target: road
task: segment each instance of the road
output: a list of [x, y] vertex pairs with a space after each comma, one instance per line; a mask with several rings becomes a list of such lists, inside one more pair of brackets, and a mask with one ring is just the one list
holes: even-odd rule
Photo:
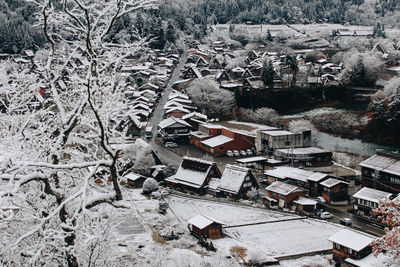
[[172, 92], [172, 84], [178, 80], [179, 80], [179, 76], [185, 64], [187, 57], [188, 46], [186, 46], [181, 56], [178, 64], [175, 68], [173, 72], [165, 90], [157, 106], [154, 111], [153, 115], [148, 125], [152, 127], [152, 137], [150, 141], [152, 148], [159, 157], [165, 164], [169, 165], [179, 166], [181, 161], [181, 157], [173, 152], [162, 146], [156, 143], [157, 131], [158, 131], [157, 127], [161, 120], [163, 120], [164, 114], [164, 107], [168, 99], [169, 94]]
[[340, 219], [343, 218], [350, 218], [352, 221], [352, 228], [359, 229], [366, 232], [379, 236], [381, 236], [385, 234], [385, 233], [382, 227], [373, 223], [368, 220], [361, 217], [357, 215], [339, 210], [331, 207], [326, 206], [326, 210], [334, 215], [334, 217], [332, 221], [336, 223], [340, 223]]

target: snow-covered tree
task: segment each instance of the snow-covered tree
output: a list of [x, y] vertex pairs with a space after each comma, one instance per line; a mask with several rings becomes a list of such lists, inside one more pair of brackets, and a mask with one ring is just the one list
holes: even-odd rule
[[149, 194], [158, 190], [159, 188], [159, 186], [157, 182], [154, 178], [148, 178], [144, 181], [143, 186], [143, 193], [145, 194]]
[[202, 78], [198, 79], [195, 79], [186, 90], [194, 104], [198, 107], [201, 112], [205, 113], [209, 117], [223, 118], [229, 114], [232, 113], [235, 102], [234, 94], [226, 90], [220, 89], [218, 84], [215, 80], [208, 78]]
[[392, 200], [387, 198], [379, 202], [379, 207], [372, 212], [376, 215], [386, 227], [385, 231], [386, 233], [383, 237], [376, 239], [373, 244], [373, 249], [375, 256], [383, 252], [390, 255], [393, 259], [400, 259], [400, 198], [398, 197]]
[[[141, 48], [145, 40], [130, 44], [126, 43], [115, 44], [106, 42], [107, 37], [118, 18], [133, 11], [154, 5], [154, 0], [113, 0], [107, 1], [73, 0], [58, 1], [46, 0], [26, 0], [40, 10], [38, 17], [49, 45], [49, 55], [37, 63], [36, 71], [19, 70], [8, 65], [5, 75], [1, 74], [0, 93], [4, 113], [0, 118], [0, 148], [2, 152], [0, 159], [0, 203], [13, 203], [16, 207], [13, 213], [9, 213], [9, 205], [0, 205], [1, 214], [8, 214], [2, 222], [0, 256], [2, 264], [8, 266], [42, 265], [89, 266], [87, 253], [90, 249], [91, 240], [100, 227], [93, 227], [93, 208], [102, 203], [117, 205], [123, 196], [118, 179], [118, 162], [124, 149], [115, 149], [110, 143], [124, 138], [124, 133], [116, 130], [118, 118], [130, 109], [124, 101], [124, 83], [116, 71], [122, 64], [124, 59]], [[103, 181], [101, 186], [94, 181]]]
[[254, 111], [253, 111], [249, 109], [240, 109], [239, 112], [239, 120], [247, 122], [251, 122], [272, 126], [281, 126], [281, 117], [274, 109], [266, 108], [259, 108]]

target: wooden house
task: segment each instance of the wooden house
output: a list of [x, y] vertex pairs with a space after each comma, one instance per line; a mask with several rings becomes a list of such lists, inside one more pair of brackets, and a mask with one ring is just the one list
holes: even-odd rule
[[364, 187], [367, 187], [392, 193], [400, 193], [400, 157], [399, 155], [377, 152], [377, 154], [372, 156], [359, 164], [361, 167], [361, 182]]
[[211, 178], [221, 178], [221, 173], [215, 162], [206, 161], [201, 159], [193, 158], [185, 156], [182, 161], [175, 175], [168, 177], [165, 181], [168, 185], [174, 188], [178, 188], [184, 190], [189, 190], [201, 194], [206, 192], [206, 188]]
[[135, 188], [140, 188], [142, 187], [144, 182], [148, 177], [143, 176], [139, 174], [134, 173], [130, 173], [124, 176], [124, 177], [126, 180], [127, 185], [131, 186]]
[[353, 196], [354, 200], [353, 209], [356, 214], [370, 216], [372, 215], [371, 212], [374, 209], [378, 208], [379, 204], [379, 201], [392, 197], [392, 194], [387, 192], [374, 189], [366, 187], [365, 187], [356, 192]]
[[198, 59], [196, 63], [196, 67], [200, 68], [204, 68], [209, 66], [209, 62], [202, 57], [198, 57]]
[[192, 126], [185, 121], [179, 118], [171, 117], [168, 118], [160, 122], [159, 126], [159, 132], [161, 136], [165, 138], [168, 137], [177, 138], [184, 137], [188, 137]]
[[[300, 166], [314, 170], [314, 171], [331, 172], [332, 160], [332, 152], [316, 147], [299, 147], [301, 148], [282, 149], [278, 149], [273, 152], [276, 158], [284, 160], [289, 160], [294, 161]], [[305, 146], [311, 144], [311, 132], [310, 132], [308, 140], [305, 138], [303, 142]]]
[[283, 208], [289, 208], [292, 204], [293, 200], [294, 200], [298, 197], [303, 196], [301, 197], [306, 197], [306, 191], [303, 189], [299, 187], [289, 184], [277, 181], [267, 187], [266, 189], [268, 197], [274, 199], [278, 202], [278, 207]]
[[246, 158], [236, 159], [236, 163], [243, 167], [250, 168], [256, 171], [262, 171], [264, 170], [264, 166], [266, 166], [268, 162], [268, 157], [258, 156], [256, 157], [252, 157]]
[[347, 205], [349, 200], [348, 189], [349, 184], [346, 182], [332, 178], [330, 178], [320, 183], [323, 189], [322, 193], [322, 197], [326, 200], [327, 203], [334, 205]]
[[296, 206], [296, 210], [301, 213], [309, 213], [313, 214], [315, 212], [317, 205], [317, 201], [307, 198], [300, 196], [299, 198], [293, 201], [293, 202]]
[[217, 57], [214, 57], [210, 62], [209, 64], [209, 68], [212, 69], [221, 69], [225, 66], [223, 66], [223, 62]]
[[238, 166], [227, 164], [221, 177], [219, 180], [219, 184], [217, 188], [218, 195], [224, 197], [230, 197], [236, 199], [246, 199], [247, 197], [246, 195], [248, 191], [258, 189], [259, 187], [258, 183], [253, 173], [250, 169]]
[[207, 121], [207, 115], [197, 112], [192, 112], [188, 114], [187, 114], [182, 117], [183, 120], [187, 122], [191, 125], [193, 130], [198, 130], [200, 125], [205, 124]]
[[191, 233], [192, 234], [198, 238], [203, 237], [207, 237], [211, 239], [218, 239], [222, 237], [222, 223], [208, 217], [201, 215], [197, 215], [189, 220], [188, 223], [188, 227]]
[[361, 259], [367, 256], [372, 252], [371, 244], [374, 240], [376, 238], [372, 236], [365, 233], [348, 229], [344, 229], [339, 232], [329, 237], [328, 239], [333, 245], [333, 259], [337, 267], [346, 262], [344, 261], [349, 258], [354, 259]]
[[183, 72], [183, 79], [192, 79], [201, 78], [203, 77], [200, 71], [195, 66], [191, 66]]
[[216, 75], [215, 78], [217, 81], [221, 83], [221, 82], [226, 81], [230, 81], [231, 79], [228, 73], [224, 70], [220, 70]]

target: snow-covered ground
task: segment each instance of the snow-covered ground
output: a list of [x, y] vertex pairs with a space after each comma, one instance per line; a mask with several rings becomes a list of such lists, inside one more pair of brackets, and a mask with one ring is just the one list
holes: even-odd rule
[[[109, 205], [101, 205], [97, 207], [99, 216], [103, 218], [108, 218], [110, 230], [106, 230], [104, 249], [106, 250], [107, 266], [227, 266], [238, 267], [242, 265], [244, 260], [248, 262], [274, 262], [277, 256], [291, 255], [330, 248], [331, 244], [327, 241], [327, 237], [340, 230], [341, 226], [321, 221], [306, 219], [296, 215], [239, 205], [168, 195], [166, 199], [170, 206], [166, 215], [158, 214], [159, 200], [151, 199], [141, 195], [141, 189], [124, 189], [124, 200], [118, 202], [126, 208], [115, 209]], [[225, 236], [217, 240], [213, 240], [213, 244], [217, 248], [217, 252], [206, 251], [197, 244], [197, 239], [190, 235], [187, 226], [187, 220], [199, 214], [208, 215], [230, 226], [223, 229]], [[324, 266], [330, 266], [326, 256], [303, 257], [296, 260], [283, 260], [279, 266], [300, 266], [304, 263], [314, 262]], [[161, 235], [168, 235], [172, 231], [181, 238], [173, 241], [164, 241]], [[246, 225], [252, 223], [262, 223], [254, 225], [230, 227], [234, 225]]]
[[167, 200], [170, 206], [171, 211], [175, 214], [180, 221], [185, 222], [197, 215], [200, 214], [210, 217], [228, 226], [233, 226], [250, 224], [268, 222], [286, 220], [296, 218], [300, 218], [299, 215], [282, 213], [277, 211], [273, 211], [232, 204], [221, 203], [210, 201], [187, 198], [182, 197], [170, 196]]
[[271, 223], [248, 226], [229, 228], [225, 229], [226, 234], [234, 239], [239, 241], [252, 247], [256, 247], [260, 249], [270, 256], [279, 257], [306, 253], [327, 250], [332, 248], [332, 243], [328, 241], [328, 237], [343, 229], [341, 226], [322, 221], [309, 219], [302, 219], [298, 220]]

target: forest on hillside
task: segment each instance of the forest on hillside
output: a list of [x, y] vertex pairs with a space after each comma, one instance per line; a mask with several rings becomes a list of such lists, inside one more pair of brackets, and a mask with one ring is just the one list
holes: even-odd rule
[[[177, 39], [177, 32], [181, 32], [199, 39], [207, 34], [207, 25], [214, 24], [234, 24], [241, 23], [264, 24], [329, 23], [368, 25], [374, 25], [378, 22], [387, 27], [397, 27], [400, 23], [400, 2], [389, 0], [320, 0], [313, 1], [309, 0], [199, 0], [195, 1], [175, 0], [160, 0], [158, 8], [142, 10], [139, 16], [126, 15], [119, 18], [111, 32], [109, 37], [114, 42], [118, 43], [121, 39], [128, 40], [137, 38], [137, 32], [142, 37], [156, 37], [152, 44], [153, 48], [164, 48], [174, 44]], [[0, 2], [0, 53], [19, 53], [25, 49], [32, 49], [36, 50], [45, 44], [45, 39], [40, 25], [34, 24], [36, 11], [33, 5], [23, 0], [5, 0]], [[59, 0], [53, 1], [55, 8], [60, 8], [63, 3]]]

